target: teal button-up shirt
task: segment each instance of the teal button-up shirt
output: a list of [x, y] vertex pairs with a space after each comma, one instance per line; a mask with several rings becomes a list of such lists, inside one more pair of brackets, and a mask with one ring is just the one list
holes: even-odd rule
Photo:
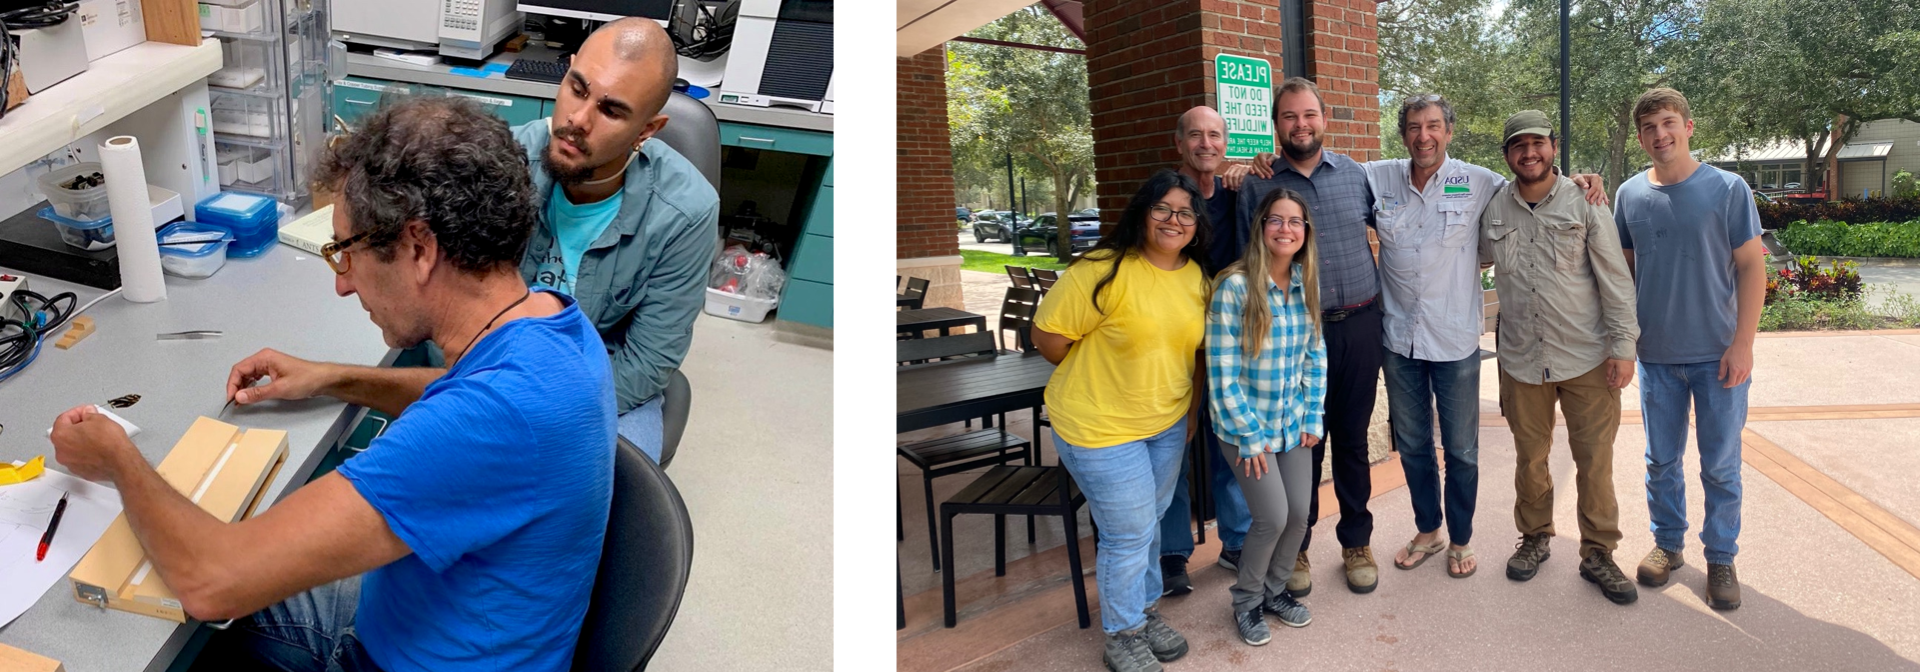
[[[662, 393], [671, 372], [679, 367], [690, 345], [693, 324], [703, 304], [706, 273], [718, 249], [718, 195], [714, 188], [688, 159], [658, 139], [649, 139], [627, 169], [618, 214], [582, 256], [572, 290], [580, 308], [595, 325], [611, 357], [618, 413], [624, 413]], [[534, 209], [544, 220], [554, 183], [541, 166], [551, 137], [547, 118], [514, 128], [515, 139], [527, 150], [532, 176]], [[557, 252], [553, 229], [544, 221], [535, 227], [520, 269], [528, 283], [538, 283], [539, 261]]]

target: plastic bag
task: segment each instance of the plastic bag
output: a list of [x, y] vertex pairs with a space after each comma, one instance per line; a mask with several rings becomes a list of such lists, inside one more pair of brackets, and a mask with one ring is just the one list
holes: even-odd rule
[[708, 287], [735, 294], [741, 293], [740, 286], [745, 279], [752, 257], [744, 247], [737, 245], [730, 245], [717, 256], [709, 273]]
[[786, 275], [777, 262], [761, 251], [753, 254], [744, 283], [744, 294], [752, 298], [766, 300], [777, 299], [785, 283]]

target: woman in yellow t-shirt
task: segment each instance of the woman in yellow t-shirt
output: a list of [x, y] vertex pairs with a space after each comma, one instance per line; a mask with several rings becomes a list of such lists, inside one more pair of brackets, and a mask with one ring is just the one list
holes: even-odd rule
[[1155, 669], [1154, 659], [1170, 662], [1188, 651], [1186, 640], [1163, 621], [1154, 606], [1163, 586], [1156, 557], [1159, 519], [1172, 498], [1186, 444], [1194, 432], [1200, 392], [1195, 379], [1203, 341], [1208, 280], [1201, 267], [1209, 243], [1206, 210], [1196, 182], [1171, 170], [1150, 177], [1125, 209], [1116, 228], [1069, 268], [1038, 306], [1032, 339], [1045, 358], [1058, 365], [1044, 395], [1053, 425], [1055, 450], [1085, 495], [1099, 529], [1098, 580], [1107, 667], [1116, 670]]

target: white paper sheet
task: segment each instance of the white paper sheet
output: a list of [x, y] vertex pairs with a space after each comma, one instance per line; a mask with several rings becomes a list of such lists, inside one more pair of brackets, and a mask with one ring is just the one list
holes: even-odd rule
[[[83, 480], [48, 468], [41, 477], [24, 483], [0, 486], [0, 626], [6, 625], [30, 608], [54, 585], [65, 581], [69, 572], [92, 547], [121, 512], [122, 504], [118, 492], [111, 487]], [[39, 541], [63, 492], [71, 495], [44, 562], [34, 560]]]

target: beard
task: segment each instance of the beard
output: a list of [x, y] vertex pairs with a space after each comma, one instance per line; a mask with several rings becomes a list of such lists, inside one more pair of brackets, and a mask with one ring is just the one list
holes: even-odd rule
[[1294, 160], [1305, 160], [1311, 158], [1320, 152], [1323, 145], [1319, 133], [1313, 133], [1310, 141], [1305, 144], [1295, 144], [1289, 135], [1287, 141], [1281, 143], [1281, 148], [1287, 157]]
[[1522, 184], [1533, 185], [1549, 180], [1553, 178], [1552, 168], [1550, 162], [1543, 162], [1540, 166], [1538, 175], [1529, 175], [1518, 166], [1513, 166], [1516, 181]]
[[553, 180], [562, 184], [574, 184], [588, 180], [596, 166], [586, 165], [571, 167], [566, 167], [560, 164], [556, 144], [564, 140], [579, 146], [585, 147], [585, 134], [574, 127], [559, 127], [554, 129], [542, 163], [543, 171]]

